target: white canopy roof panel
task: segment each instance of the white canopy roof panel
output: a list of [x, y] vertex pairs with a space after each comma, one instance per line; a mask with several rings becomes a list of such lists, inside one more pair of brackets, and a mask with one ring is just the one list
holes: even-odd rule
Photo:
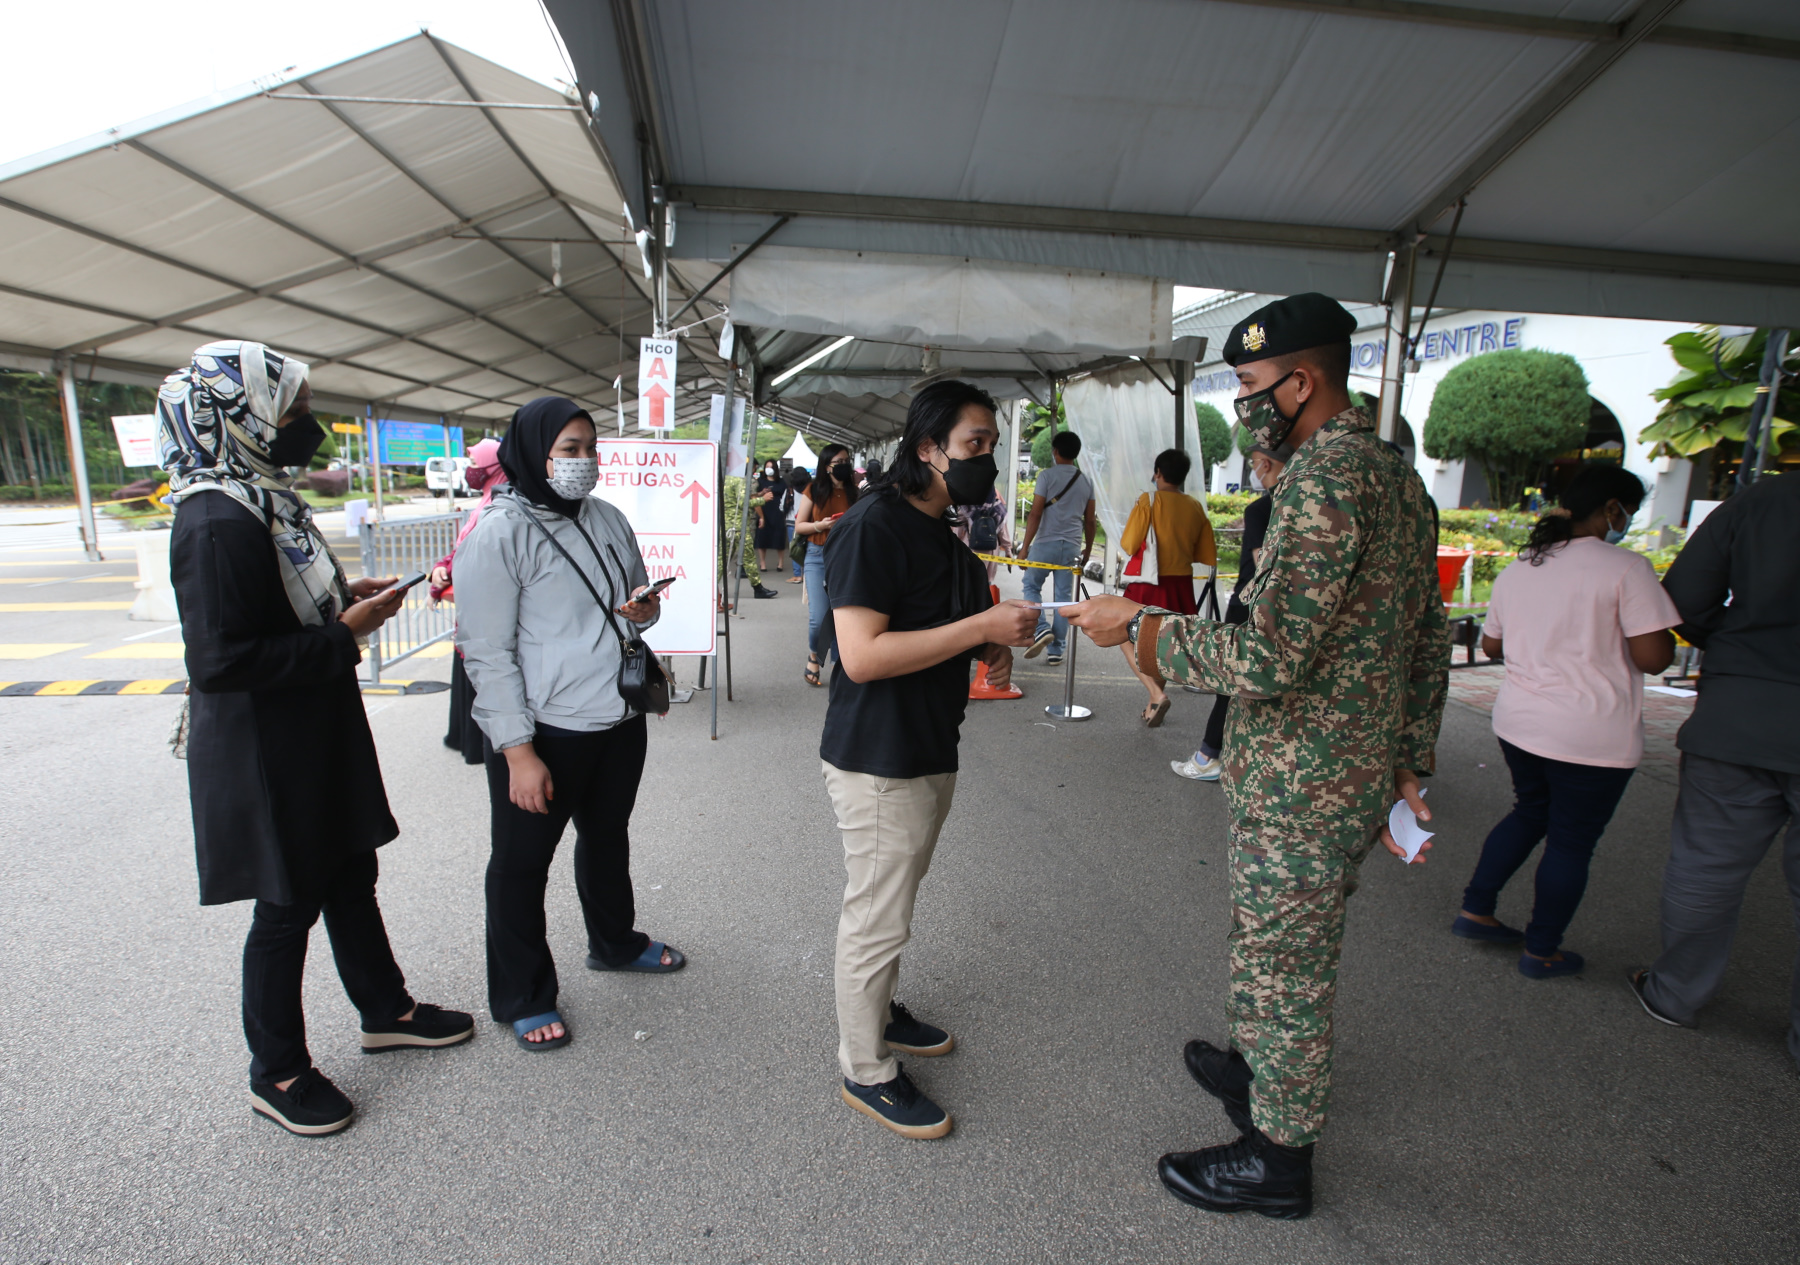
[[[0, 363], [44, 369], [58, 356], [73, 357], [80, 374], [154, 385], [206, 341], [226, 337], [256, 339], [309, 362], [321, 408], [360, 412], [367, 403], [389, 416], [503, 419], [528, 398], [554, 392], [597, 407], [616, 403], [612, 385], [651, 328], [648, 286], [620, 215], [621, 196], [579, 105], [561, 94], [424, 33], [324, 70], [273, 79], [0, 168]], [[712, 323], [687, 340], [680, 366], [690, 388], [718, 377]], [[682, 297], [718, 270], [702, 262], [677, 268], [671, 292]], [[683, 414], [706, 409], [703, 389], [682, 394]], [[704, 302], [692, 318], [716, 314], [718, 305]]]
[[584, 84], [602, 100], [597, 126], [640, 215], [654, 180], [678, 206], [678, 255], [721, 262], [785, 214], [775, 245], [951, 256], [1156, 277], [1182, 284], [1279, 294], [1318, 288], [1345, 300], [1381, 300], [1390, 249], [1427, 232], [1416, 298], [1429, 286], [1459, 198], [1467, 205], [1439, 296], [1440, 304], [1735, 323], [1800, 324], [1800, 238], [1793, 233], [1793, 173], [1800, 165], [1800, 7], [1787, 0], [1204, 0], [926, 0], [890, 6], [799, 0], [768, 7], [709, 0], [546, 0]]

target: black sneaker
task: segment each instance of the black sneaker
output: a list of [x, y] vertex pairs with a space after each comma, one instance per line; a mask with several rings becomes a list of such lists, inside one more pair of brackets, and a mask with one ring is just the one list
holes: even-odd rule
[[773, 599], [777, 598], [781, 595], [776, 591], [759, 584], [753, 588], [753, 596], [757, 599]]
[[1253, 1131], [1249, 1105], [1249, 1088], [1255, 1076], [1240, 1052], [1233, 1049], [1223, 1050], [1202, 1039], [1188, 1042], [1184, 1048], [1184, 1062], [1195, 1081], [1209, 1093], [1220, 1100], [1232, 1125], [1245, 1135]]
[[952, 1117], [913, 1085], [902, 1067], [894, 1080], [866, 1087], [846, 1078], [841, 1089], [843, 1100], [854, 1109], [871, 1117], [902, 1136], [915, 1139], [936, 1139], [947, 1135], [953, 1127]]
[[1275, 1143], [1257, 1130], [1232, 1143], [1192, 1152], [1165, 1154], [1158, 1162], [1158, 1176], [1167, 1190], [1182, 1202], [1211, 1211], [1229, 1213], [1249, 1210], [1277, 1219], [1300, 1219], [1310, 1214], [1312, 1203], [1312, 1146], [1286, 1147]]
[[954, 1047], [954, 1038], [944, 1030], [918, 1020], [899, 1002], [890, 1002], [891, 1020], [884, 1031], [884, 1039], [892, 1050], [924, 1057], [933, 1057], [949, 1053]]
[[1639, 970], [1628, 974], [1627, 979], [1628, 985], [1644, 1011], [1653, 1019], [1670, 1026], [1692, 1028], [1698, 1025], [1680, 1021], [1669, 1016], [1656, 1009], [1645, 996], [1644, 985], [1648, 970]]
[[285, 1091], [272, 1084], [250, 1083], [252, 1110], [268, 1118], [296, 1135], [315, 1136], [334, 1133], [349, 1125], [354, 1114], [353, 1104], [333, 1083], [315, 1068], [309, 1068], [293, 1080]]
[[470, 1039], [474, 1031], [474, 1021], [469, 1013], [443, 1009], [429, 1003], [418, 1003], [408, 1021], [395, 1020], [372, 1028], [366, 1024], [362, 1027], [361, 1043], [365, 1055], [406, 1048], [451, 1046]]
[[1045, 663], [1051, 666], [1060, 665], [1063, 660], [1063, 656], [1059, 653], [1052, 653], [1045, 657]]

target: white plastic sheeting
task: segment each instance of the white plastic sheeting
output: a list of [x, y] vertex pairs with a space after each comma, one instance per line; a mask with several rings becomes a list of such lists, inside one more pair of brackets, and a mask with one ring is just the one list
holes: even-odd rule
[[[1062, 393], [1068, 429], [1082, 438], [1082, 450], [1078, 463], [1094, 485], [1097, 516], [1111, 542], [1118, 542], [1137, 497], [1154, 489], [1153, 470], [1156, 455], [1175, 445], [1175, 401], [1169, 390], [1144, 367], [1136, 364], [1094, 374], [1070, 383]], [[1203, 487], [1197, 430], [1190, 405], [1184, 410], [1184, 448], [1196, 466], [1185, 490], [1198, 494]]]
[[1117, 352], [1169, 355], [1173, 291], [1168, 283], [1149, 278], [1063, 268], [1049, 269], [960, 257], [801, 249], [770, 245], [745, 260], [730, 278], [730, 307], [736, 323], [825, 335], [850, 335], [876, 341], [1016, 353], [1020, 348], [1044, 353]]

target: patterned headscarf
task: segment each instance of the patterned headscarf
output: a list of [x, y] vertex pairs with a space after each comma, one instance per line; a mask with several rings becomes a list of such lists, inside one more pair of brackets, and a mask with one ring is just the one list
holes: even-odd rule
[[309, 372], [305, 364], [253, 342], [220, 341], [196, 349], [189, 366], [167, 377], [157, 399], [161, 460], [169, 478], [172, 501], [203, 491], [223, 492], [247, 507], [268, 525], [276, 546], [284, 585], [293, 608], [304, 625], [330, 623], [350, 602], [343, 571], [285, 472], [270, 455], [278, 432], [277, 422], [295, 401]]

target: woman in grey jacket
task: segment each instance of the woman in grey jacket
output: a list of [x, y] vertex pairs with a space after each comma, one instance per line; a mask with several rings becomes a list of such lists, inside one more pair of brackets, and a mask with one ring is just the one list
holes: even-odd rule
[[597, 483], [595, 428], [589, 415], [568, 399], [542, 397], [516, 412], [499, 452], [512, 487], [498, 496], [454, 556], [459, 612], [456, 640], [476, 694], [473, 716], [487, 739], [486, 766], [491, 801], [492, 849], [486, 877], [488, 978], [491, 1017], [513, 1027], [520, 1046], [532, 1052], [558, 1048], [572, 1039], [557, 1006], [558, 981], [546, 934], [544, 896], [554, 851], [571, 818], [576, 826], [575, 873], [589, 940], [589, 969], [670, 972], [686, 964], [682, 954], [637, 930], [629, 864], [629, 824], [647, 749], [646, 719], [626, 706], [618, 691], [621, 620], [648, 627], [659, 615], [658, 597], [635, 598], [648, 581], [634, 531], [619, 509], [589, 494]]

